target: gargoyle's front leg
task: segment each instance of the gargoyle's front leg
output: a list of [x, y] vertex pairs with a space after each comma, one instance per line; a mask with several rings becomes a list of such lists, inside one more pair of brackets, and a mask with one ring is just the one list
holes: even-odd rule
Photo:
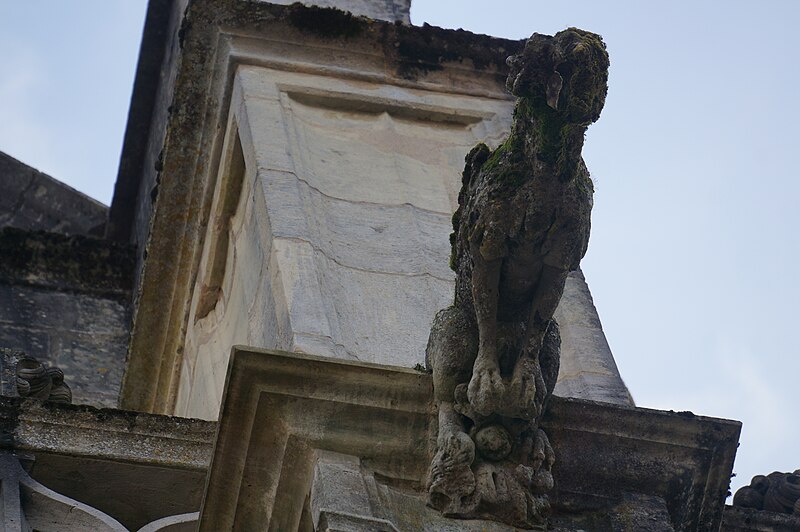
[[517, 362], [511, 380], [510, 395], [521, 410], [529, 413], [535, 416], [539, 414], [546, 394], [545, 385], [538, 362], [538, 357], [542, 348], [543, 342], [547, 329], [561, 298], [568, 273], [568, 270], [551, 266], [544, 266], [540, 275], [540, 279], [532, 301], [526, 332], [525, 346], [523, 354]]
[[428, 364], [432, 371], [435, 399], [439, 413], [439, 426], [436, 452], [430, 468], [428, 481], [429, 505], [448, 515], [458, 515], [470, 511], [475, 487], [475, 479], [471, 467], [475, 457], [475, 444], [466, 432], [463, 418], [454, 408], [457, 386], [469, 380], [477, 348], [477, 336], [471, 315], [463, 307], [451, 306], [438, 313], [434, 320], [426, 352]]
[[526, 352], [532, 355], [537, 355], [541, 347], [549, 322], [553, 317], [560, 301], [569, 272], [569, 269], [546, 265], [542, 269], [536, 290], [532, 299], [526, 332]]
[[502, 259], [487, 260], [483, 258], [478, 245], [472, 245], [473, 264], [472, 275], [472, 293], [479, 335], [479, 348], [468, 387], [468, 398], [471, 405], [478, 414], [487, 416], [497, 411], [502, 404], [505, 393], [505, 387], [500, 373], [497, 349], [497, 316], [499, 289], [499, 283]]

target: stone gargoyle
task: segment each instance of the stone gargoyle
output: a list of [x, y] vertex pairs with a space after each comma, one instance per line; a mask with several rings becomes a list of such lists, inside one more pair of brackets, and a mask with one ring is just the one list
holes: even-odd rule
[[525, 528], [542, 527], [549, 505], [546, 493], [552, 488], [554, 453], [538, 422], [558, 375], [560, 335], [553, 317], [569, 273], [577, 268], [588, 246], [593, 186], [581, 155], [585, 131], [599, 116], [606, 97], [609, 60], [604, 43], [598, 35], [572, 28], [551, 36], [533, 34], [520, 54], [510, 57], [507, 87], [517, 98], [511, 134], [494, 152], [481, 143], [467, 155], [458, 208], [453, 218], [451, 266], [457, 273], [454, 304], [436, 314], [426, 352], [428, 366], [432, 371], [439, 418], [438, 446], [429, 471], [428, 504], [452, 517], [494, 519]]

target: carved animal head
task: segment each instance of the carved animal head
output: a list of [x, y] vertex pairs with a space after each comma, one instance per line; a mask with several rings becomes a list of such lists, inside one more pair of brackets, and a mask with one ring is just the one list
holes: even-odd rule
[[609, 61], [605, 45], [599, 35], [575, 28], [570, 28], [551, 36], [534, 33], [521, 53], [507, 58], [510, 70], [507, 80], [507, 88], [516, 96], [528, 99], [535, 104], [545, 104], [563, 114], [564, 119], [573, 124], [588, 125], [598, 119], [606, 98]]

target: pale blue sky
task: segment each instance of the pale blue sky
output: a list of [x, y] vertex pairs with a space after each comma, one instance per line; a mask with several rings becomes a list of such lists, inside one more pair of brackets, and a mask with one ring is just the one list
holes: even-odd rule
[[[527, 0], [413, 0], [412, 21], [518, 39], [575, 25], [604, 35], [612, 59], [610, 89], [604, 115], [589, 131], [584, 155], [596, 184], [592, 242], [583, 266], [617, 363], [638, 405], [741, 420], [745, 423], [735, 469], [734, 490], [755, 474], [800, 468], [797, 388], [800, 374], [795, 337], [800, 286], [797, 276], [800, 177], [797, 170], [800, 70], [795, 30], [800, 22], [800, 1], [687, 0], [663, 2], [574, 0], [568, 3]], [[106, 203], [110, 203], [128, 107], [145, 6], [144, 1], [92, 1], [0, 0], [0, 149], [60, 179]]]
[[107, 0], [0, 0], [0, 149], [107, 204], [112, 197], [134, 75], [146, 5], [142, 0], [111, 1]]

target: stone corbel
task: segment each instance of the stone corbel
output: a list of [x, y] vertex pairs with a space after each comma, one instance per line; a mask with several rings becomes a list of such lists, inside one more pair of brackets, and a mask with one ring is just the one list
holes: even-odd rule
[[301, 520], [308, 519], [307, 499], [311, 491], [318, 454], [324, 450], [356, 456], [372, 470], [393, 478], [414, 482], [424, 477], [433, 430], [432, 391], [429, 375], [409, 369], [286, 353], [234, 347], [228, 372], [226, 391], [220, 415], [220, 423], [201, 513], [199, 530], [298, 530]]

